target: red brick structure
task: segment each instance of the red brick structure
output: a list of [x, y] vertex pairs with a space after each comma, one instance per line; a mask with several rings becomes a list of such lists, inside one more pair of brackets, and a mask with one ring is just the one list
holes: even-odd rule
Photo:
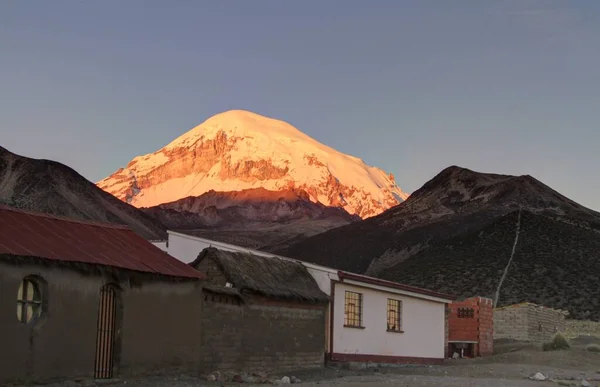
[[474, 297], [462, 301], [454, 302], [449, 305], [448, 324], [448, 357], [452, 357], [456, 353], [463, 357], [490, 356], [493, 352], [493, 302], [490, 298]]

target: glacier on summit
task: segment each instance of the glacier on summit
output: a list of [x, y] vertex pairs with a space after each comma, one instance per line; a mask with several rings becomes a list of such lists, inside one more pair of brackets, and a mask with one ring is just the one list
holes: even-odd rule
[[243, 110], [231, 110], [211, 117], [156, 152], [136, 157], [125, 167], [97, 183], [100, 188], [137, 207], [151, 207], [192, 196], [198, 196], [212, 190], [224, 192], [241, 191], [249, 189], [262, 188], [272, 191], [300, 189], [308, 193], [311, 201], [345, 209], [349, 213], [365, 218], [376, 215], [406, 199], [408, 195], [397, 186], [393, 176], [376, 167], [368, 166], [359, 158], [344, 154], [317, 141], [285, 122]]

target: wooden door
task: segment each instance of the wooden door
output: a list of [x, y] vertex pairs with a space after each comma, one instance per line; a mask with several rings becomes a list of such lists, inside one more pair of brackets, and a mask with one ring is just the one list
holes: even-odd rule
[[111, 379], [113, 376], [113, 372], [115, 348], [115, 337], [116, 315], [117, 310], [116, 305], [116, 289], [110, 285], [106, 285], [101, 288], [98, 315], [95, 366], [94, 378], [99, 379]]

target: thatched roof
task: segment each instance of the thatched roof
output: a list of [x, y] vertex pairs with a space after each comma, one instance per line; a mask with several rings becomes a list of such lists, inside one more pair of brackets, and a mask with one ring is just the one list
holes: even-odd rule
[[220, 267], [229, 282], [243, 293], [254, 293], [273, 298], [321, 303], [328, 303], [328, 296], [320, 290], [316, 282], [303, 265], [297, 262], [274, 257], [265, 257], [248, 253], [224, 251], [213, 247], [208, 247], [201, 252], [195, 261], [190, 264], [195, 267], [204, 259], [211, 259]]
[[243, 298], [239, 290], [234, 288], [230, 288], [222, 286], [206, 285], [202, 287], [204, 291], [211, 293], [223, 295], [233, 296], [243, 300]]

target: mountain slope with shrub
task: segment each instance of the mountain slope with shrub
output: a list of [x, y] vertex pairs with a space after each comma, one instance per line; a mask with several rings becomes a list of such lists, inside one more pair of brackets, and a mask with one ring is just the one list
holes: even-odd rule
[[[540, 302], [550, 306], [569, 310], [575, 317], [590, 316], [600, 319], [600, 311], [593, 300], [585, 300], [583, 296], [586, 291], [596, 294], [590, 285], [581, 285], [591, 281], [590, 275], [600, 272], [596, 262], [600, 262], [600, 213], [581, 206], [530, 176], [515, 176], [479, 173], [459, 167], [449, 167], [433, 178], [401, 204], [375, 217], [356, 223], [340, 227], [306, 239], [284, 249], [274, 249], [277, 253], [325, 265], [452, 293], [462, 296], [494, 296], [502, 274], [510, 258], [517, 231], [517, 217], [521, 211], [520, 233], [513, 260], [499, 294], [499, 305], [524, 301]], [[562, 299], [556, 292], [562, 289], [566, 290]]]

